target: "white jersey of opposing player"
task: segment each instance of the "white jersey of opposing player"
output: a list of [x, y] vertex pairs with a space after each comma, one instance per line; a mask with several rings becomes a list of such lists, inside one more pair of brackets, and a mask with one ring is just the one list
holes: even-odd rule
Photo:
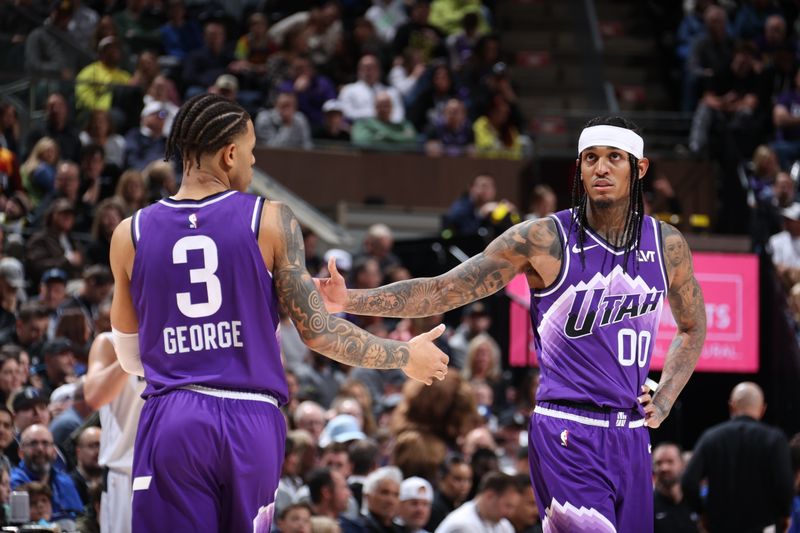
[[[99, 413], [102, 428], [99, 457], [99, 464], [113, 470], [131, 476], [134, 444], [140, 413], [144, 403], [141, 395], [145, 387], [145, 382], [134, 375], [130, 375], [119, 395], [111, 402], [101, 407]], [[102, 334], [111, 336], [108, 332]]]

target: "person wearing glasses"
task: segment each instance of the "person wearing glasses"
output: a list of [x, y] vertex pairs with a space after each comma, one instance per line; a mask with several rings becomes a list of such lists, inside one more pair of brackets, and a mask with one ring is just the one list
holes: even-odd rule
[[19, 465], [11, 470], [11, 487], [13, 491], [21, 485], [35, 481], [41, 482], [49, 486], [52, 492], [52, 519], [56, 521], [64, 519], [75, 519], [82, 511], [83, 505], [72, 478], [56, 464], [56, 450], [52, 435], [46, 426], [39, 424], [33, 424], [22, 432], [19, 452], [21, 460]]

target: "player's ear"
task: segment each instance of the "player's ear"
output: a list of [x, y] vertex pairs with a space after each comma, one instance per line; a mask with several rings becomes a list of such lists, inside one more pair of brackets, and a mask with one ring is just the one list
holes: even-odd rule
[[235, 165], [236, 151], [236, 147], [235, 143], [230, 143], [221, 148], [221, 162], [225, 168], [231, 168]]
[[639, 159], [637, 164], [639, 169], [639, 179], [642, 179], [645, 175], [646, 174], [649, 167], [649, 159], [645, 157], [641, 157], [643, 158]]

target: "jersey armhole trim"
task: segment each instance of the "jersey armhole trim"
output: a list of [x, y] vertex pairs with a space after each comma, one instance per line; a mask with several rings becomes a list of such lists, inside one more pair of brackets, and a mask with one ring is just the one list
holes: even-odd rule
[[136, 211], [132, 217], [131, 222], [131, 236], [134, 248], [135, 250], [141, 237], [140, 222], [141, 213], [141, 209]]
[[260, 230], [261, 221], [261, 217], [263, 209], [264, 201], [262, 197], [256, 197], [251, 221], [251, 228], [257, 240], [258, 239]]
[[562, 259], [559, 272], [554, 282], [550, 286], [539, 289], [532, 289], [531, 293], [532, 297], [542, 297], [550, 295], [560, 287], [566, 277], [569, 270], [569, 266], [570, 256], [567, 244], [567, 237], [563, 225], [557, 216], [554, 214], [547, 216], [555, 222], [557, 232], [562, 251]]
[[654, 230], [657, 246], [659, 257], [659, 264], [665, 285], [665, 291], [668, 292], [670, 287], [670, 283], [668, 278], [665, 260], [663, 237], [661, 230], [661, 222], [654, 218], [652, 218], [654, 226]]

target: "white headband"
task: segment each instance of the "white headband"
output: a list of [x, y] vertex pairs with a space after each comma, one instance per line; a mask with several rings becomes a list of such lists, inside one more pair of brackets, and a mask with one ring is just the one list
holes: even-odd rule
[[617, 148], [626, 151], [638, 159], [643, 157], [644, 140], [640, 136], [630, 129], [607, 125], [599, 125], [585, 128], [580, 135], [578, 145], [578, 157], [587, 147], [598, 146], [607, 146]]

